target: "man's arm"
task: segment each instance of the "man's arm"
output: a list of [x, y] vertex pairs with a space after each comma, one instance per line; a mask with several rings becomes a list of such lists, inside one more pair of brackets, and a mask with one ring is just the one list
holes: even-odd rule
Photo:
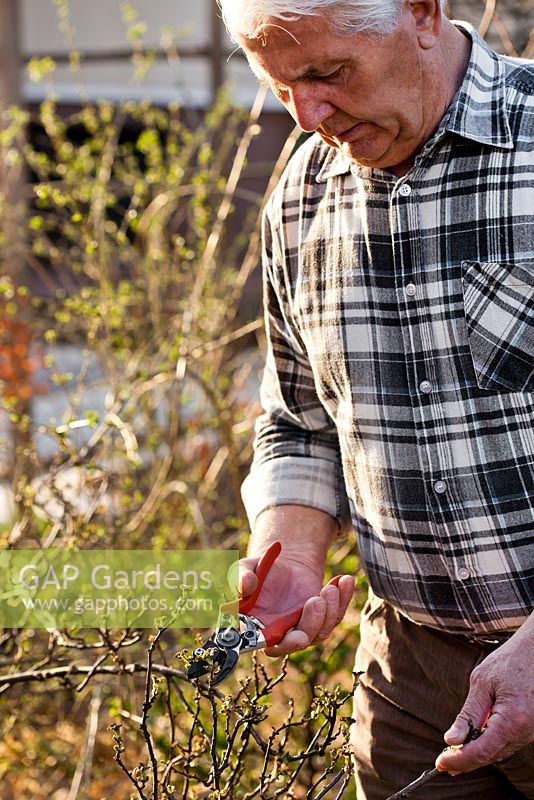
[[[335, 422], [327, 412], [317, 393], [316, 379], [299, 326], [294, 318], [292, 294], [297, 268], [285, 250], [293, 250], [286, 231], [280, 231], [286, 211], [279, 209], [281, 198], [278, 202], [268, 205], [263, 224], [263, 256], [265, 327], [267, 342], [266, 360], [261, 387], [261, 402], [264, 412], [256, 422], [253, 465], [242, 489], [243, 499], [252, 529], [261, 512], [280, 506], [297, 505], [319, 510], [335, 518], [343, 525], [348, 521], [349, 513], [341, 461], [338, 434]], [[277, 221], [271, 225], [271, 212]], [[283, 248], [279, 238], [286, 240]]]
[[270, 655], [280, 655], [304, 648], [313, 642], [326, 637], [344, 614], [352, 595], [354, 580], [345, 575], [336, 586], [323, 587], [323, 574], [328, 549], [340, 526], [347, 524], [348, 512], [336, 425], [318, 396], [315, 378], [301, 330], [294, 316], [294, 294], [299, 260], [292, 255], [298, 248], [298, 226], [286, 224], [285, 202], [293, 204], [301, 183], [302, 169], [297, 152], [268, 205], [263, 220], [262, 251], [267, 352], [261, 391], [263, 413], [256, 424], [255, 451], [251, 472], [245, 481], [242, 492], [252, 531], [248, 558], [242, 562], [242, 591], [246, 596], [254, 591], [256, 578], [253, 572], [259, 557], [273, 541], [280, 540], [283, 549], [270, 571], [253, 612], [267, 623], [282, 615], [303, 607], [300, 623], [277, 647], [265, 651]]
[[[534, 741], [534, 614], [532, 614], [516, 633], [504, 644], [485, 658], [472, 672], [469, 693], [463, 706], [452, 726], [445, 735], [445, 742], [452, 747], [440, 754], [436, 762], [437, 768], [453, 773], [466, 772], [507, 758], [518, 750]], [[489, 708], [492, 712], [483, 735], [462, 747], [456, 747], [464, 742], [469, 729], [469, 719], [476, 727], [480, 724]]]
[[337, 522], [329, 515], [315, 508], [293, 505], [282, 505], [264, 510], [256, 520], [250, 541], [247, 558], [241, 561], [241, 592], [246, 596], [254, 591], [257, 581], [253, 571], [261, 555], [275, 539], [282, 543], [282, 552], [270, 571], [263, 588], [255, 612], [266, 622], [299, 607], [304, 607], [298, 626], [287, 634], [280, 644], [265, 651], [269, 655], [278, 656], [306, 648], [312, 643], [325, 639], [344, 616], [353, 593], [354, 583], [352, 576], [346, 575], [340, 579], [338, 586], [323, 586], [323, 575], [328, 549], [338, 531]]

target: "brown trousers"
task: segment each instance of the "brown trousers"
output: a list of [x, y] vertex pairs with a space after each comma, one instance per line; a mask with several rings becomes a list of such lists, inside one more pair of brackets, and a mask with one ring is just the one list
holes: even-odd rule
[[[452, 723], [467, 696], [471, 671], [495, 647], [475, 644], [461, 637], [446, 634], [410, 622], [387, 603], [371, 594], [361, 618], [361, 639], [356, 658], [356, 670], [364, 672], [355, 693], [355, 721], [352, 740], [358, 800], [383, 800], [415, 779], [425, 770], [433, 767], [435, 759], [444, 747], [443, 734]], [[454, 777], [444, 773], [414, 794], [414, 800], [534, 800], [534, 745], [530, 745], [506, 761]]]

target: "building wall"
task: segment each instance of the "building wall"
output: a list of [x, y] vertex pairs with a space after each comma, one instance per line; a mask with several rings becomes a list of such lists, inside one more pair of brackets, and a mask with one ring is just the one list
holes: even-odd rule
[[[217, 56], [214, 38], [215, 0], [196, 0], [192, 3], [181, 0], [133, 0], [131, 4], [138, 13], [139, 22], [144, 23], [140, 40], [147, 51], [159, 51], [160, 55], [148, 71], [142, 83], [134, 79], [135, 67], [128, 57], [133, 43], [128, 40], [128, 26], [124, 19], [120, 0], [68, 0], [70, 35], [63, 30], [54, 0], [20, 0], [21, 50], [26, 59], [36, 54], [57, 56], [57, 63], [53, 78], [54, 89], [63, 102], [75, 102], [84, 96], [117, 100], [148, 98], [160, 103], [177, 102], [190, 107], [206, 107], [211, 101], [213, 93], [213, 61]], [[241, 54], [237, 53], [227, 62], [227, 54], [234, 49], [219, 20], [222, 53], [219, 59], [222, 81], [228, 81], [235, 100], [248, 106], [252, 101], [257, 87]], [[23, 97], [30, 101], [40, 100], [51, 87], [33, 83], [23, 74]], [[66, 62], [68, 54], [74, 47], [86, 55], [79, 73], [73, 73]], [[169, 59], [163, 52], [173, 40], [177, 47], [171, 47]], [[267, 105], [275, 106], [274, 98], [270, 98]]]

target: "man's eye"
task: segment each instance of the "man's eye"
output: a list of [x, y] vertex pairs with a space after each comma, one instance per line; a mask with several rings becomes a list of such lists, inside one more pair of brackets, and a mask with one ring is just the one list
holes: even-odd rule
[[318, 75], [317, 78], [321, 80], [331, 80], [335, 79], [340, 76], [343, 70], [343, 66], [334, 71], [325, 75]]
[[[321, 81], [332, 81], [340, 77], [344, 70], [344, 66], [342, 66], [330, 73], [324, 74], [323, 75], [319, 74], [311, 75], [301, 79], [306, 82]], [[263, 84], [270, 86], [274, 94], [283, 102], [287, 102], [289, 99], [289, 90], [287, 87], [270, 84], [266, 81], [262, 81]]]

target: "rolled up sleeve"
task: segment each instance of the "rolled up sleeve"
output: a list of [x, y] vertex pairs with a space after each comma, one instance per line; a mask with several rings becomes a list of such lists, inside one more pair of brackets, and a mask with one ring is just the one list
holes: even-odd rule
[[257, 419], [253, 462], [250, 473], [243, 484], [242, 495], [251, 526], [262, 511], [276, 505], [293, 504], [313, 507], [329, 514], [345, 528], [349, 515], [342, 471], [337, 432], [333, 421], [318, 398], [313, 375], [302, 340], [292, 317], [287, 268], [280, 244], [274, 238], [270, 221], [266, 214], [263, 229], [264, 302], [267, 343], [266, 363], [261, 389], [261, 400], [264, 413]]

